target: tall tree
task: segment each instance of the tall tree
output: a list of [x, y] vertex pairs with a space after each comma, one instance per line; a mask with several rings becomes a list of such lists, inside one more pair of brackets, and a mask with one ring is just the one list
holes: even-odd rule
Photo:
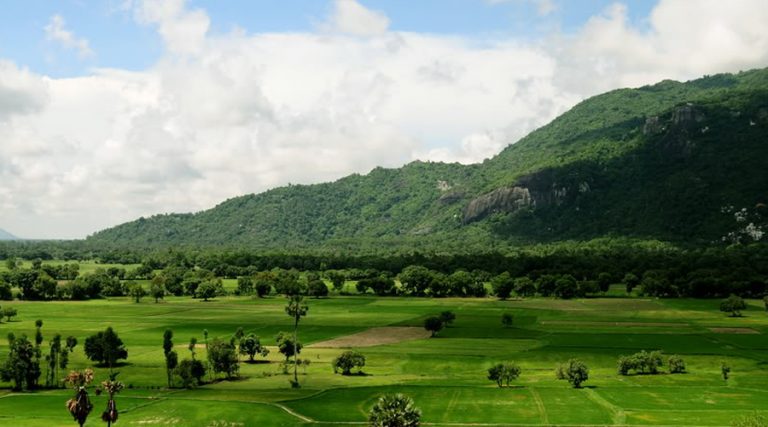
[[[298, 341], [297, 332], [300, 319], [307, 315], [308, 307], [302, 295], [290, 295], [288, 303], [284, 311], [294, 320], [293, 339], [294, 346]], [[291, 384], [295, 389], [300, 387], [298, 380], [298, 352], [294, 347], [294, 379]]]
[[178, 363], [178, 358], [177, 354], [173, 349], [173, 332], [169, 329], [165, 329], [163, 337], [163, 347], [166, 364], [167, 379], [168, 387], [172, 387], [172, 374]]

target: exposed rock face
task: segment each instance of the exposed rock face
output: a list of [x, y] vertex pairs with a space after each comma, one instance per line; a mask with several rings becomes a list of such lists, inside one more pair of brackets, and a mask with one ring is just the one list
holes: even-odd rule
[[657, 134], [665, 130], [661, 124], [658, 116], [646, 117], [646, 121], [643, 128], [643, 135], [649, 135]]
[[495, 212], [513, 212], [523, 207], [532, 206], [534, 202], [528, 189], [520, 186], [504, 187], [494, 190], [471, 201], [465, 209], [463, 217], [463, 223], [469, 223]]

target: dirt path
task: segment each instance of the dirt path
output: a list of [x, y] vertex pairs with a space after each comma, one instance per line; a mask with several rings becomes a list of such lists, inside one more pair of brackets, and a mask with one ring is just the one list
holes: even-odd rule
[[376, 327], [354, 334], [335, 338], [330, 340], [319, 342], [309, 345], [309, 347], [315, 348], [319, 347], [324, 348], [336, 348], [367, 347], [390, 344], [411, 340], [429, 338], [430, 332], [420, 327]]

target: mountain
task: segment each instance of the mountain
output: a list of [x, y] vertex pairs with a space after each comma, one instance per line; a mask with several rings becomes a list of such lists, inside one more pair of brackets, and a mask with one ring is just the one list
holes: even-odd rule
[[0, 241], [19, 240], [18, 238], [1, 228], [0, 229]]
[[736, 239], [750, 221], [757, 228], [765, 224], [768, 193], [768, 68], [732, 74], [718, 74], [687, 82], [666, 81], [636, 89], [619, 89], [586, 100], [481, 164], [465, 165], [416, 161], [398, 169], [377, 168], [366, 175], [355, 174], [331, 183], [289, 186], [230, 199], [209, 210], [193, 214], [169, 214], [143, 218], [96, 233], [87, 239], [96, 243], [143, 245], [236, 245], [256, 248], [385, 247], [458, 249], [485, 248], [570, 239], [583, 240], [604, 237], [663, 240], [693, 244], [708, 244], [729, 234]]

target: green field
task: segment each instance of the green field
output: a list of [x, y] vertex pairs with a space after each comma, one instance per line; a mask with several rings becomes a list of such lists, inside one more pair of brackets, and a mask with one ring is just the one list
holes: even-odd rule
[[[336, 297], [309, 300], [309, 315], [301, 321], [300, 338], [307, 345], [381, 326], [420, 326], [426, 316], [450, 309], [458, 316], [453, 326], [440, 332], [440, 336], [358, 349], [367, 356], [366, 376], [345, 377], [333, 374], [330, 363], [343, 349], [311, 346], [301, 353], [313, 362], [300, 377], [302, 388], [294, 391], [279, 369], [280, 354], [273, 347], [267, 363], [241, 365], [241, 380], [216, 382], [193, 390], [166, 389], [161, 338], [166, 327], [172, 329], [180, 358], [188, 357], [186, 345], [192, 335], [203, 343], [203, 328], [215, 336], [228, 338], [240, 325], [273, 346], [276, 333], [290, 330], [291, 320], [284, 312], [285, 299], [278, 297], [263, 299], [227, 297], [205, 303], [185, 297], [169, 298], [156, 304], [148, 297], [137, 304], [125, 298], [75, 302], [0, 302], [0, 306], [14, 306], [20, 314], [15, 321], [0, 323], [0, 333], [34, 334], [34, 319], [43, 319], [46, 340], [56, 333], [80, 339], [70, 367], [90, 367], [81, 347], [85, 337], [111, 324], [126, 344], [129, 353], [128, 364], [119, 368], [121, 380], [129, 387], [118, 396], [119, 425], [268, 426], [365, 423], [367, 412], [379, 394], [396, 391], [410, 395], [423, 412], [422, 421], [435, 425], [647, 425], [727, 426], [737, 416], [757, 412], [768, 415], [768, 318], [761, 301], [751, 301], [744, 318], [730, 318], [718, 311], [718, 300], [658, 300], [635, 298], [564, 300], [534, 298], [525, 300]], [[0, 425], [39, 426], [75, 425], [64, 407], [69, 390], [11, 393], [8, 384], [0, 383]], [[689, 373], [617, 376], [616, 357], [646, 349], [684, 356]], [[576, 356], [590, 366], [590, 380], [580, 390], [554, 378], [555, 365]], [[524, 371], [513, 387], [501, 389], [485, 378], [488, 366], [506, 360], [516, 361]], [[87, 425], [102, 425], [99, 415], [106, 398], [92, 394], [95, 407]], [[719, 374], [721, 360], [732, 366], [732, 378], [726, 383]], [[749, 328], [750, 334], [715, 333], [709, 328]], [[504, 311], [514, 314], [515, 327], [503, 328], [499, 319]], [[8, 355], [5, 341], [0, 346], [0, 364]], [[98, 382], [107, 376], [104, 370], [96, 369]]]

